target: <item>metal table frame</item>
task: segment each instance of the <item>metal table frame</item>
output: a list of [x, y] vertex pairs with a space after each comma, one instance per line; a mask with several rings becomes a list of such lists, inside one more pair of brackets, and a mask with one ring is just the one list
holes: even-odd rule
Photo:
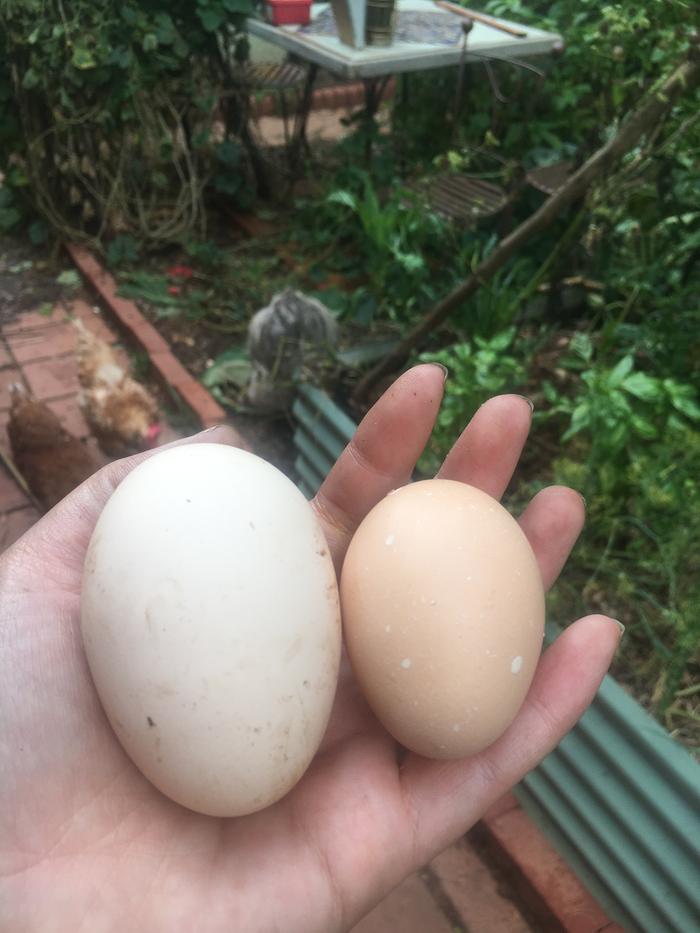
[[[361, 79], [365, 87], [365, 120], [368, 124], [374, 121], [387, 80], [394, 75], [497, 59], [508, 61], [550, 54], [562, 47], [562, 36], [501, 19], [494, 21], [518, 32], [517, 36], [474, 20], [465, 52], [462, 35], [453, 45], [433, 43], [397, 41], [389, 47], [369, 47], [359, 50], [343, 44], [336, 36], [316, 35], [302, 32], [299, 26], [275, 26], [254, 17], [247, 21], [248, 32], [255, 36], [285, 50], [308, 63], [307, 77], [302, 94], [290, 148], [290, 161], [295, 168], [304, 149], [308, 150], [306, 129], [315, 81], [320, 67], [345, 79]], [[430, 0], [397, 0], [397, 11], [446, 12]], [[316, 18], [330, 7], [325, 3], [312, 6], [312, 18]]]

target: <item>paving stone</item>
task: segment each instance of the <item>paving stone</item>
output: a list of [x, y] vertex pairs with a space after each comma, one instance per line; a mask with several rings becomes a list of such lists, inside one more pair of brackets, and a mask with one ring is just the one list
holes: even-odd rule
[[9, 512], [14, 509], [30, 505], [30, 501], [26, 495], [18, 485], [7, 469], [4, 464], [0, 464], [0, 513]]
[[66, 314], [64, 309], [59, 305], [55, 305], [50, 314], [44, 314], [37, 311], [25, 312], [19, 315], [12, 321], [2, 326], [2, 330], [5, 335], [12, 334], [28, 329], [49, 327], [66, 321]]
[[414, 874], [390, 894], [370, 913], [352, 929], [349, 933], [455, 933], [454, 927], [436, 903], [419, 874]]
[[23, 382], [21, 370], [13, 366], [0, 369], [0, 411], [9, 409], [11, 401], [9, 390], [10, 385], [17, 382]]
[[49, 408], [58, 416], [63, 426], [70, 434], [81, 439], [85, 438], [90, 435], [90, 430], [86, 422], [79, 404], [77, 395], [73, 395], [66, 398], [50, 401], [47, 403]]
[[486, 824], [488, 832], [503, 855], [503, 860], [509, 859], [511, 869], [520, 880], [520, 892], [527, 895], [534, 911], [545, 910], [564, 933], [596, 933], [604, 929], [611, 933], [611, 921], [542, 833], [520, 808], [512, 809]]
[[467, 839], [462, 839], [433, 860], [429, 866], [437, 878], [443, 891], [455, 907], [469, 933], [531, 933], [532, 928], [525, 920], [515, 904], [500, 893], [498, 883]]
[[70, 323], [62, 323], [44, 328], [31, 328], [7, 336], [7, 344], [16, 360], [19, 364], [62, 355], [75, 351], [76, 339], [76, 330]]
[[77, 393], [79, 386], [78, 382], [75, 355], [71, 355], [26, 364], [23, 368], [23, 372], [32, 394], [39, 400], [44, 401]]
[[67, 313], [71, 316], [77, 318], [83, 322], [89, 330], [102, 340], [110, 344], [118, 341], [118, 336], [113, 329], [109, 327], [105, 319], [105, 315], [101, 311], [98, 306], [90, 304], [84, 300], [76, 299], [66, 305]]
[[24, 534], [40, 517], [38, 511], [32, 506], [27, 506], [22, 508], [0, 514], [0, 552], [4, 551]]

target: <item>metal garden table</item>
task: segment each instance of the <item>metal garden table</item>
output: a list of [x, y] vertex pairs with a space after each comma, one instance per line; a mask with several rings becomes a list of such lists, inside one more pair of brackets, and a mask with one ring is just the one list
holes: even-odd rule
[[254, 17], [246, 22], [250, 33], [295, 55], [309, 66], [295, 131], [296, 149], [305, 143], [305, 131], [316, 75], [320, 67], [344, 79], [361, 79], [365, 85], [365, 112], [368, 119], [373, 121], [386, 82], [393, 75], [495, 59], [512, 61], [550, 54], [563, 48], [562, 36], [506, 20], [486, 17], [494, 26], [475, 18], [467, 38], [462, 28], [469, 13], [449, 4], [423, 0], [397, 0], [395, 41], [388, 47], [368, 46], [360, 50], [344, 44], [337, 37], [330, 4], [313, 4], [311, 24], [307, 26], [275, 26]]

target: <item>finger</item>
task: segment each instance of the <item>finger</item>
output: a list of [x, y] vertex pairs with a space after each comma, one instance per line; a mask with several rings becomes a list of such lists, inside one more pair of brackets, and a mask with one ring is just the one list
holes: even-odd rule
[[434, 761], [411, 754], [404, 761], [401, 774], [404, 796], [415, 831], [415, 867], [424, 864], [472, 826], [488, 808], [546, 756], [575, 724], [592, 700], [617, 648], [621, 633], [619, 624], [604, 616], [588, 616], [571, 625], [543, 655], [527, 698], [512, 725], [491, 747], [473, 758], [461, 761]]
[[557, 578], [584, 525], [585, 519], [585, 507], [583, 498], [573, 490], [562, 486], [553, 486], [540, 491], [531, 501], [519, 519], [520, 525], [526, 535], [538, 561], [545, 589], [549, 589]]
[[525, 398], [515, 395], [503, 395], [490, 399], [479, 408], [448, 454], [438, 474], [440, 478], [458, 480], [477, 487], [495, 498], [500, 499], [508, 484], [519, 459], [530, 428], [532, 409], [531, 403]]
[[351, 536], [357, 526], [371, 508], [392, 489], [407, 483], [431, 433], [443, 394], [444, 372], [440, 366], [424, 364], [413, 368], [401, 376], [384, 394], [363, 419], [354, 436], [336, 463], [315, 497], [314, 506], [323, 521], [329, 543], [337, 563], [341, 560]]

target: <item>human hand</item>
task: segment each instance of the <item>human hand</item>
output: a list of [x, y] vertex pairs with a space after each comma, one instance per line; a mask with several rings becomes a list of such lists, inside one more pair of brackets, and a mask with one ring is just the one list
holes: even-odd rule
[[[589, 616], [570, 626], [543, 655], [527, 699], [509, 730], [485, 752], [464, 761], [433, 761], [401, 751], [368, 709], [343, 659], [335, 705], [321, 748], [300, 783], [276, 805], [249, 816], [224, 820], [196, 814], [168, 800], [140, 774], [120, 746], [100, 706], [85, 661], [78, 624], [83, 557], [96, 521], [113, 489], [146, 454], [110, 464], [64, 500], [0, 558], [1, 705], [0, 716], [0, 919], [12, 931], [160, 931], [326, 933], [348, 929], [404, 878], [465, 832], [483, 812], [558, 743], [589, 704], [620, 640], [618, 625], [602, 616]], [[369, 413], [314, 500], [338, 569], [353, 532], [368, 510], [391, 489], [406, 483], [430, 433], [442, 398], [443, 375], [437, 367], [423, 364], [401, 376]], [[446, 459], [439, 476], [471, 483], [498, 498], [504, 492], [525, 441], [530, 424], [530, 406], [516, 395], [492, 399], [479, 410]], [[578, 494], [559, 486], [539, 492], [519, 519], [538, 560], [546, 588], [555, 580], [583, 525], [583, 505]], [[226, 427], [186, 440], [236, 443]]]

